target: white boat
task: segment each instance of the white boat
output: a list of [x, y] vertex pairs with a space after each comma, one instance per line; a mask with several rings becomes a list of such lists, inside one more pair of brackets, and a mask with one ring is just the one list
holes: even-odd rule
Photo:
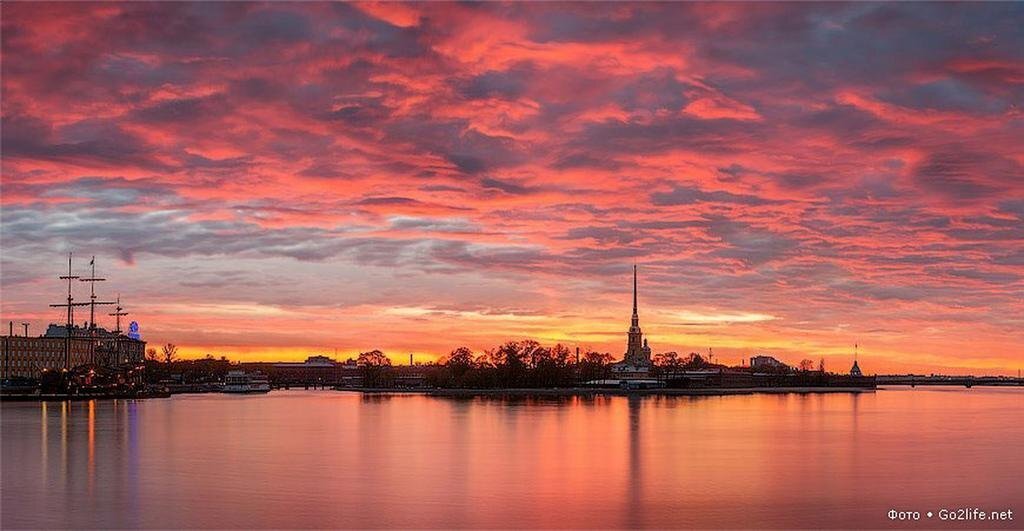
[[222, 391], [226, 393], [265, 393], [271, 390], [267, 377], [260, 372], [250, 373], [240, 370], [233, 370], [226, 373], [225, 380]]

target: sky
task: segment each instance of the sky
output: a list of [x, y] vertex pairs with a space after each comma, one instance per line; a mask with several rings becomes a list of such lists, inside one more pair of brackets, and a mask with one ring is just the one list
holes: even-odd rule
[[[480, 352], [508, 340], [529, 338], [623, 355], [630, 313], [632, 265], [639, 265], [640, 322], [654, 352], [712, 352], [726, 364], [765, 352], [789, 363], [823, 359], [829, 370], [848, 371], [856, 343], [865, 373], [1017, 374], [1024, 362], [1024, 4], [962, 4], [384, 3], [353, 4], [203, 2], [84, 4], [8, 3], [2, 4], [1, 315], [38, 335], [49, 322], [62, 322], [60, 309], [67, 252], [75, 252], [75, 272], [82, 275], [95, 254], [101, 300], [119, 297], [151, 346], [174, 342], [185, 357], [212, 355], [244, 360], [291, 360], [322, 353], [342, 359], [378, 347], [397, 361], [430, 361], [462, 344]], [[79, 301], [89, 296], [84, 282], [74, 288]], [[114, 326], [106, 306], [99, 324]]]

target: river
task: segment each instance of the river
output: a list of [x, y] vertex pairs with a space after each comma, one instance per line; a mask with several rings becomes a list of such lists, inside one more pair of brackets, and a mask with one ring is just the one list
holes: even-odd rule
[[[374, 395], [329, 391], [275, 391], [265, 395], [178, 395], [165, 399], [1, 404], [2, 456], [2, 528], [248, 528], [375, 527], [458, 528], [929, 527], [1024, 527], [1024, 394], [1024, 389], [900, 388], [859, 394], [799, 394], [708, 397], [640, 397], [444, 398], [413, 394]], [[961, 507], [1014, 511], [1014, 521], [939, 522], [939, 509]], [[890, 521], [889, 510], [919, 511], [921, 520]]]

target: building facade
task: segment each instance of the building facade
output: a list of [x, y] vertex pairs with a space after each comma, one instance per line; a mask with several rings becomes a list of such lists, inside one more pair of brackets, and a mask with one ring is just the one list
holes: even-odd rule
[[266, 370], [273, 384], [278, 385], [300, 385], [321, 384], [334, 386], [341, 385], [359, 386], [362, 379], [361, 372], [355, 361], [350, 359], [345, 362], [338, 362], [326, 356], [316, 355], [308, 357], [305, 362], [283, 362], [274, 364]]
[[4, 379], [15, 378], [39, 378], [44, 371], [70, 369], [85, 365], [117, 366], [124, 364], [143, 363], [145, 354], [145, 342], [97, 327], [91, 330], [81, 327], [73, 327], [69, 338], [67, 327], [51, 324], [45, 335], [36, 337], [14, 336], [4, 336], [0, 348], [0, 373]]
[[74, 338], [69, 340], [62, 338], [4, 336], [2, 347], [3, 358], [0, 362], [0, 370], [4, 379], [13, 378], [38, 378], [45, 370], [59, 370], [92, 363], [95, 352], [94, 343], [87, 339]]
[[751, 369], [756, 369], [779, 370], [786, 369], [789, 367], [782, 362], [771, 356], [763, 355], [759, 355], [750, 358], [750, 365]]

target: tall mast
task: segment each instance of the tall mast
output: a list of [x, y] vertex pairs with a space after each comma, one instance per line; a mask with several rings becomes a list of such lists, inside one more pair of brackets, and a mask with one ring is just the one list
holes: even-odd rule
[[72, 286], [73, 280], [81, 278], [72, 274], [72, 253], [69, 252], [68, 259], [68, 273], [57, 278], [68, 281], [67, 299], [65, 304], [50, 304], [51, 307], [67, 307], [65, 347], [65, 353], [64, 368], [68, 370], [70, 359], [70, 350], [71, 338], [73, 331], [73, 310], [74, 306], [82, 306], [87, 303], [77, 303], [73, 302]]
[[67, 300], [67, 314], [66, 325], [68, 329], [68, 333], [69, 337], [74, 323], [73, 318], [73, 305], [72, 284], [73, 280], [81, 278], [72, 274], [72, 253], [69, 251], [68, 260], [68, 271], [67, 275], [58, 277], [61, 279], [65, 279], [68, 281]]
[[90, 313], [89, 328], [91, 332], [95, 328], [95, 307], [96, 303], [95, 284], [97, 282], [104, 281], [107, 279], [96, 277], [95, 268], [95, 256], [92, 256], [90, 261], [91, 271], [91, 275], [86, 278], [81, 278], [80, 281], [89, 282], [90, 286]]
[[90, 303], [89, 301], [90, 310], [89, 333], [91, 337], [95, 336], [96, 329], [95, 316], [95, 305], [112, 305], [116, 303], [108, 301], [102, 302], [97, 302], [97, 297], [95, 293], [95, 283], [107, 280], [103, 278], [96, 277], [95, 266], [95, 256], [93, 255], [90, 261], [91, 271], [91, 275], [87, 278], [81, 278], [80, 281], [86, 282], [90, 282]]
[[[72, 266], [72, 253], [69, 252], [68, 259], [68, 270], [67, 275], [62, 275], [57, 278], [68, 281], [68, 286], [66, 303], [62, 304], [51, 304], [50, 307], [67, 307], [64, 369], [70, 369], [70, 354], [72, 337], [74, 333], [74, 307], [90, 305], [92, 309], [90, 319], [94, 319], [94, 306], [100, 304], [115, 304], [112, 302], [96, 302], [94, 290], [92, 292], [91, 300], [88, 302], [74, 302], [72, 285], [75, 279], [92, 282], [105, 279], [95, 279], [94, 258], [92, 262], [93, 268], [93, 276], [87, 279], [83, 279], [79, 276], [73, 275]], [[94, 323], [90, 322], [90, 326], [95, 327]]]
[[123, 312], [124, 308], [120, 304], [120, 298], [119, 293], [116, 300], [116, 304], [115, 312], [107, 315], [116, 316], [116, 325], [115, 332], [120, 334], [121, 330], [121, 316], [124, 316], [128, 315], [128, 312]]

